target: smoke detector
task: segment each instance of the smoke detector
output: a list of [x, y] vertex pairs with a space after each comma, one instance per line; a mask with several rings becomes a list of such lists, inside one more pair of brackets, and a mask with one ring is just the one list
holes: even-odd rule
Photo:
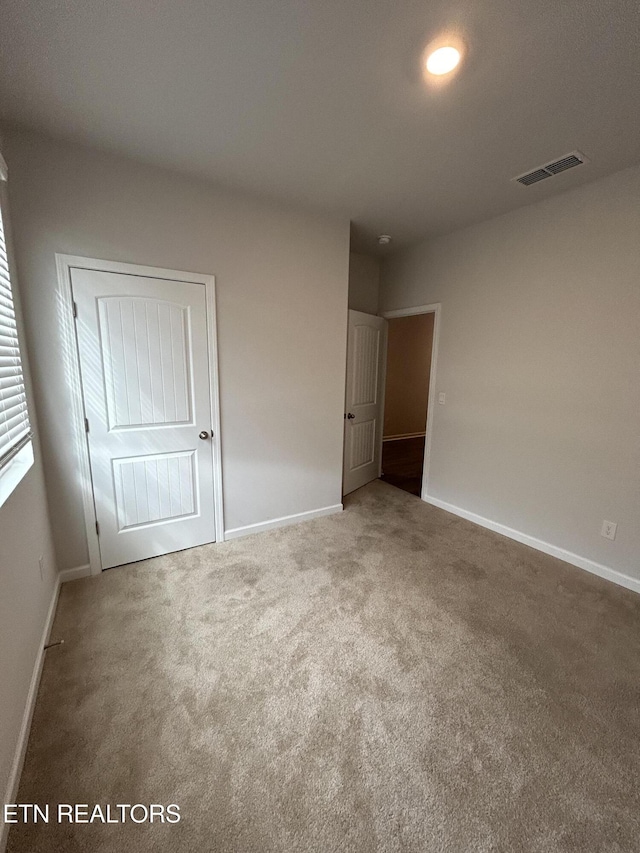
[[391, 236], [386, 234], [383, 234], [378, 236], [378, 241], [379, 245], [384, 246], [388, 245], [390, 244], [392, 240]]

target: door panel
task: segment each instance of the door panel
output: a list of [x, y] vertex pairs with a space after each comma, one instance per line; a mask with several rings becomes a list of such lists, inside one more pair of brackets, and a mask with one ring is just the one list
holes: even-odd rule
[[[77, 330], [85, 411], [89, 425], [88, 441], [102, 564], [106, 568], [214, 541], [213, 458], [206, 301], [204, 285], [92, 270], [72, 269], [73, 296], [78, 309]], [[198, 438], [203, 429], [207, 439]]]
[[382, 318], [350, 310], [348, 336], [343, 489], [343, 493], [347, 494], [379, 476], [383, 419], [382, 402], [387, 322]]
[[380, 329], [355, 321], [353, 328], [353, 373], [352, 406], [367, 405], [375, 405], [377, 401], [378, 383], [378, 367], [381, 333]]
[[99, 315], [99, 332], [103, 345], [105, 376], [107, 391], [107, 416], [111, 430], [132, 426], [189, 423], [192, 418], [192, 395], [189, 358], [191, 348], [188, 308], [154, 299], [111, 297], [101, 297], [97, 300]]
[[196, 486], [195, 455], [192, 450], [180, 453], [161, 454], [136, 458], [117, 459], [112, 462], [118, 524], [118, 532], [135, 527], [195, 515], [198, 505]]
[[351, 471], [375, 461], [375, 444], [376, 424], [375, 420], [352, 423], [349, 431], [350, 435], [351, 465]]

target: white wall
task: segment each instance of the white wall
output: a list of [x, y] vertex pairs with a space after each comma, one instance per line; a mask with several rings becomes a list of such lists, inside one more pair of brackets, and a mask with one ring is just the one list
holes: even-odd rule
[[[446, 406], [435, 405], [429, 495], [639, 579], [640, 575], [640, 167], [633, 168], [532, 206], [402, 252], [387, 261], [383, 267], [381, 297], [383, 310], [439, 302], [443, 303], [436, 392], [446, 391]], [[614, 543], [599, 536], [603, 519], [619, 522]]]
[[81, 501], [76, 480], [77, 462], [69, 440], [69, 399], [58, 333], [54, 252], [58, 252], [217, 275], [225, 524], [227, 530], [340, 503], [348, 277], [349, 221], [315, 215], [247, 196], [235, 194], [177, 174], [85, 148], [55, 142], [39, 136], [7, 131], [6, 157], [12, 174], [11, 190], [18, 266], [23, 283], [25, 319], [28, 326], [35, 388], [43, 426], [43, 447], [57, 555], [61, 568], [75, 567], [88, 562]]
[[378, 311], [380, 275], [380, 262], [378, 258], [372, 256], [351, 252], [349, 259], [349, 283], [348, 308], [375, 315]]
[[[3, 802], [14, 793], [8, 787], [33, 672], [40, 651], [43, 632], [48, 611], [57, 587], [57, 575], [47, 509], [40, 452], [37, 438], [34, 442], [35, 463], [0, 510], [0, 794]], [[23, 358], [31, 423], [37, 431], [37, 421], [29, 377], [28, 362], [23, 346]], [[5, 227], [9, 246], [11, 242], [10, 214], [1, 181], [0, 190], [3, 194]], [[21, 328], [18, 282], [13, 263], [12, 275], [19, 326]], [[39, 562], [42, 555], [44, 570], [41, 578]], [[3, 844], [0, 828], [0, 850]], [[3, 154], [7, 151], [0, 141]], [[24, 328], [20, 338], [24, 342]]]

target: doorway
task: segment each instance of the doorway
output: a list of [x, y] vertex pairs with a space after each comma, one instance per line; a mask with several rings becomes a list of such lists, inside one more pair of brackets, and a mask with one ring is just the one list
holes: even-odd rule
[[69, 300], [73, 326], [69, 334], [70, 379], [74, 380], [79, 454], [84, 468], [85, 516], [90, 548], [92, 572], [216, 541], [222, 528], [220, 438], [213, 277], [59, 256], [61, 291]]
[[386, 312], [380, 316], [349, 310], [346, 391], [345, 402], [343, 495], [347, 494], [378, 478], [426, 500], [429, 468], [440, 314], [440, 303]]
[[381, 480], [421, 498], [425, 495], [431, 429], [433, 396], [431, 392], [435, 374], [435, 357], [438, 311], [439, 306], [426, 306], [421, 309], [387, 313], [388, 329], [381, 471]]

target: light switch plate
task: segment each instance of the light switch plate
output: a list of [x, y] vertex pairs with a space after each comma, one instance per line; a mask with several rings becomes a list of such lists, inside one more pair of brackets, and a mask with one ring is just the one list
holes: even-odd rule
[[438, 395], [438, 403], [442, 405], [446, 404], [445, 403], [445, 392], [440, 392]]

